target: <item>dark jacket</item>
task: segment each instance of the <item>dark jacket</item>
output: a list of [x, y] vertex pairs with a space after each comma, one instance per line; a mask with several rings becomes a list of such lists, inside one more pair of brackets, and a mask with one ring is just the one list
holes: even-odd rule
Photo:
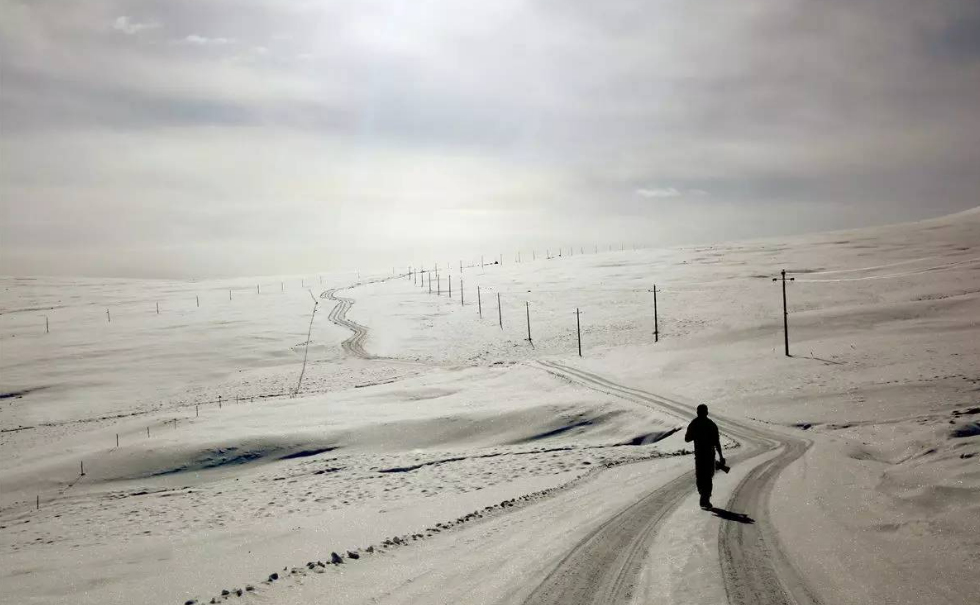
[[714, 465], [714, 452], [720, 449], [720, 441], [719, 432], [717, 426], [713, 421], [706, 417], [697, 417], [689, 424], [685, 436], [685, 442], [694, 442], [696, 463], [699, 465], [704, 464]]

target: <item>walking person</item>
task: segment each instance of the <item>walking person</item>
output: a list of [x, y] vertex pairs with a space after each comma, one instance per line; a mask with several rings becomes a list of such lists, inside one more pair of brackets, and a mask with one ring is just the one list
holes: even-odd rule
[[720, 442], [719, 432], [716, 424], [708, 418], [708, 406], [700, 403], [697, 407], [697, 417], [690, 422], [685, 435], [685, 442], [694, 442], [695, 451], [696, 479], [697, 488], [700, 495], [700, 507], [705, 510], [712, 510], [710, 499], [712, 491], [712, 480], [715, 469], [715, 452], [717, 450], [720, 468], [725, 466], [725, 461]]

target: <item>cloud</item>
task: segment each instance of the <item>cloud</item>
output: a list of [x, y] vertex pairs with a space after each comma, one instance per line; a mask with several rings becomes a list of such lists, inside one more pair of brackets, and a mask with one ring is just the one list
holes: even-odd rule
[[[437, 258], [445, 245], [505, 249], [548, 240], [560, 225], [569, 238], [656, 238], [663, 245], [912, 218], [972, 207], [980, 190], [979, 53], [972, 33], [980, 30], [980, 4], [973, 0], [850, 0], [800, 1], [662, 0], [652, 13], [646, 0], [555, 0], [470, 3], [436, 0], [421, 3], [193, 0], [140, 0], [136, 17], [133, 0], [89, 0], [82, 2], [0, 2], [0, 46], [4, 75], [0, 107], [6, 128], [0, 146], [0, 235], [8, 272], [113, 272], [112, 259], [135, 247], [145, 251], [133, 268], [155, 275], [155, 249], [208, 249], [207, 268], [200, 254], [180, 256], [184, 274], [295, 270], [313, 261], [349, 267], [351, 250], [366, 244], [398, 255]], [[170, 44], [130, 44], [154, 27], [166, 27]], [[492, 225], [461, 220], [460, 216], [499, 216]], [[248, 247], [258, 232], [269, 241], [266, 249]], [[337, 245], [331, 256], [318, 247], [325, 240]], [[72, 264], [84, 252], [91, 265]]]
[[705, 196], [709, 193], [705, 190], [696, 188], [688, 189], [682, 191], [674, 187], [667, 187], [665, 188], [639, 188], [635, 190], [636, 194], [642, 197], [649, 198], [672, 198], [684, 196]]
[[127, 16], [118, 16], [113, 23], [113, 29], [121, 32], [127, 35], [134, 35], [142, 31], [161, 27], [158, 23], [151, 22], [143, 23], [133, 21]]
[[682, 195], [680, 191], [672, 187], [666, 188], [640, 188], [636, 190], [636, 193], [642, 197], [651, 198], [667, 198], [678, 197]]
[[191, 34], [179, 40], [180, 43], [204, 46], [215, 45], [224, 45], [232, 43], [232, 39], [221, 37], [206, 37], [195, 34]]

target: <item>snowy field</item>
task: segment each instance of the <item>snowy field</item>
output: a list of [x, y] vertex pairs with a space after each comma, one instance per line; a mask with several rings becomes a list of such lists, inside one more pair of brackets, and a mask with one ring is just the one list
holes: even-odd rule
[[[546, 259], [543, 250], [503, 256], [503, 265], [439, 264], [438, 282], [425, 275], [319, 275], [190, 282], [43, 278], [0, 278], [0, 601], [4, 603], [581, 603], [975, 603], [980, 578], [980, 209], [920, 223], [700, 247], [611, 251], [580, 245]], [[699, 510], [682, 430], [701, 401], [719, 418], [733, 473], [716, 477], [716, 515]], [[787, 286], [792, 358], [783, 355], [781, 268], [796, 279]], [[581, 323], [582, 358], [577, 351], [576, 309]], [[653, 288], [657, 288], [658, 343], [655, 338]], [[309, 331], [308, 364], [299, 386]]]

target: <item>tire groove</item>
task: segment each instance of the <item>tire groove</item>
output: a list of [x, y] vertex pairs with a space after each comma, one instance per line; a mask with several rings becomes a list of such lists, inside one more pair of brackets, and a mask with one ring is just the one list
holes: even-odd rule
[[368, 333], [367, 327], [346, 318], [347, 311], [351, 308], [355, 301], [345, 297], [337, 296], [336, 292], [341, 289], [329, 289], [321, 294], [321, 298], [334, 301], [337, 303], [329, 313], [328, 318], [334, 324], [350, 330], [354, 333], [341, 343], [343, 350], [350, 354], [363, 359], [374, 359], [375, 357], [368, 353], [363, 347], [363, 343]]

